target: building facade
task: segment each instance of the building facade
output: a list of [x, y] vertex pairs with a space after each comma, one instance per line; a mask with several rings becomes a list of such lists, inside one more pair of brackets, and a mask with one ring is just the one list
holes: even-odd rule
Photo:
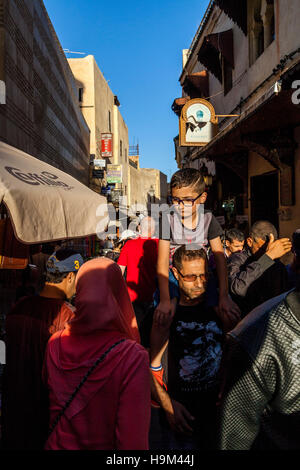
[[280, 236], [290, 236], [295, 229], [300, 227], [300, 94], [297, 90], [300, 86], [300, 43], [297, 24], [300, 13], [300, 4], [298, 0], [243, 0], [239, 1], [211, 0], [189, 49], [183, 51], [183, 68], [180, 78], [182, 97], [175, 99], [172, 106], [173, 111], [180, 117], [184, 104], [195, 98], [204, 98], [212, 104], [218, 117], [217, 133], [206, 146], [180, 146], [178, 136], [174, 140], [178, 167], [194, 167], [203, 170], [210, 187], [210, 203], [217, 215], [224, 216], [227, 226], [234, 225], [236, 221], [248, 219], [249, 225], [260, 219], [270, 220], [278, 229]]
[[[119, 109], [120, 104], [116, 95], [114, 95], [96, 62], [94, 56], [90, 55], [83, 58], [67, 59], [76, 80], [78, 92], [78, 104], [91, 131], [90, 152], [90, 187], [97, 192], [101, 192], [101, 190], [107, 186], [107, 173], [106, 171], [111, 164], [121, 166], [122, 172], [122, 182], [113, 185], [112, 195], [118, 196], [128, 194], [128, 176], [129, 168], [128, 153], [129, 155], [128, 129]], [[101, 142], [103, 134], [112, 134], [112, 156], [105, 158], [106, 164], [100, 178], [94, 171], [93, 159], [103, 159], [101, 151]]]
[[77, 94], [75, 81], [65, 56], [43, 3], [42, 0], [0, 0], [0, 82], [5, 85], [5, 104], [0, 104], [0, 140], [20, 149], [70, 174], [85, 184], [88, 184], [89, 160], [89, 129], [77, 105]]
[[167, 187], [167, 176], [157, 169], [140, 168], [139, 161], [139, 155], [129, 156], [129, 161], [130, 165], [129, 170], [129, 190], [128, 199], [130, 207], [135, 207], [138, 212], [142, 211], [145, 212], [150, 210], [151, 204], [163, 204], [167, 203], [168, 188]]

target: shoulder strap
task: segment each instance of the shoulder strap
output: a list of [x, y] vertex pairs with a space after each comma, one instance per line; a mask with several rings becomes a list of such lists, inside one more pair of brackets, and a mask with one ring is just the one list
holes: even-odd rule
[[115, 343], [111, 346], [98, 358], [85, 375], [75, 389], [61, 410], [56, 417], [54, 421], [50, 427], [48, 437], [50, 436], [67, 409], [70, 405], [88, 378], [95, 369], [106, 357], [111, 350], [121, 343], [125, 341], [125, 339], [122, 339]]

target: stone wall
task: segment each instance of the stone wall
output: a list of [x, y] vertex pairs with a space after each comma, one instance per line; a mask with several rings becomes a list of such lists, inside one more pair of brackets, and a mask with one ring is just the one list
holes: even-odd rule
[[[167, 202], [167, 176], [163, 173], [156, 169], [149, 169], [141, 168], [137, 169], [131, 166], [130, 165], [129, 170], [130, 185], [129, 200], [129, 206], [137, 204], [142, 205], [149, 209], [149, 204], [154, 203], [162, 204]], [[150, 189], [154, 189], [154, 196], [150, 197]]]
[[77, 103], [77, 89], [73, 75], [42, 1], [38, 0], [0, 0], [0, 57], [4, 58], [4, 64], [0, 64], [0, 73], [6, 85], [6, 105], [0, 105], [0, 140], [20, 149], [68, 173], [88, 185], [89, 151], [89, 129], [82, 115]]

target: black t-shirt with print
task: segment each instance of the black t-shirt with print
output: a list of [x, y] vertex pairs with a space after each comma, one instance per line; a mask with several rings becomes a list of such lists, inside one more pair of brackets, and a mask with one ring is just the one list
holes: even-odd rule
[[219, 372], [222, 354], [223, 342], [224, 335], [222, 325], [213, 308], [207, 308], [204, 301], [194, 306], [186, 306], [178, 305], [170, 330], [170, 335], [168, 349], [168, 392], [170, 397], [182, 403], [192, 414], [197, 415], [201, 414], [209, 402], [213, 407], [215, 403], [219, 385]]

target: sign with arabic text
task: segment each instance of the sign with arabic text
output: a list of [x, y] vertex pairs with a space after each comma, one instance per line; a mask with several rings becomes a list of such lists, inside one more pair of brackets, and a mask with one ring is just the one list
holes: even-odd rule
[[113, 134], [111, 133], [102, 133], [101, 136], [101, 156], [107, 158], [112, 157], [113, 155], [113, 142], [112, 144], [113, 138]]
[[106, 176], [107, 180], [107, 183], [122, 183], [122, 165], [113, 165], [109, 164], [108, 166], [107, 164], [107, 172]]

